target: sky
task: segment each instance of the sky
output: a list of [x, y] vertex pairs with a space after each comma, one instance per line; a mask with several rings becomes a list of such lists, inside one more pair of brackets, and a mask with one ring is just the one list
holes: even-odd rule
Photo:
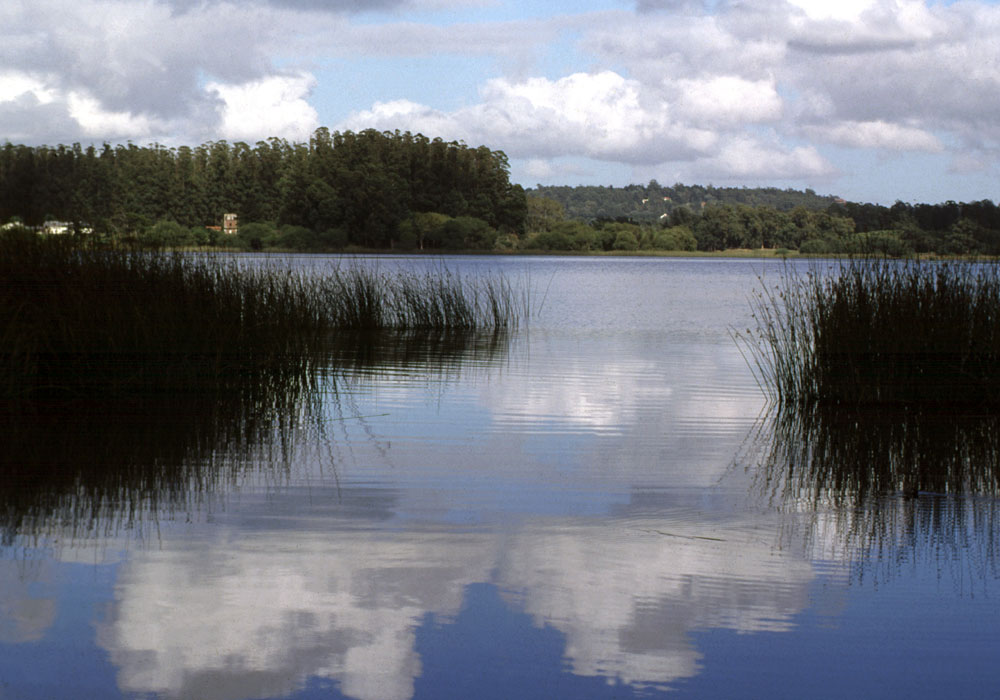
[[0, 142], [34, 145], [122, 143], [192, 145], [218, 140], [255, 142], [272, 136], [303, 142], [321, 125], [339, 131], [367, 129], [408, 131], [503, 151], [510, 157], [512, 180], [523, 185], [691, 184], [805, 189], [875, 203], [1000, 200], [1000, 6], [993, 0], [574, 0], [31, 0], [0, 0]]

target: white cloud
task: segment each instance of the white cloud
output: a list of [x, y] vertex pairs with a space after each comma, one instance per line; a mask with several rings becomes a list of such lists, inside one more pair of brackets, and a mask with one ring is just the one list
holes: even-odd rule
[[692, 123], [706, 123], [734, 126], [744, 124], [776, 121], [781, 117], [783, 104], [772, 80], [759, 80], [753, 81], [730, 75], [721, 75], [705, 79], [686, 79], [678, 81], [679, 109]]
[[368, 128], [391, 131], [397, 129], [421, 133], [433, 137], [439, 136], [448, 140], [464, 139], [471, 135], [454, 116], [405, 99], [384, 102], [376, 102], [371, 109], [355, 113], [338, 125], [337, 129], [358, 131]]
[[[513, 158], [531, 160], [530, 172], [560, 174], [556, 159], [586, 161], [607, 172], [612, 162], [622, 173], [657, 166], [686, 177], [726, 178], [770, 171], [798, 180], [830, 172], [817, 149], [826, 144], [909, 153], [943, 152], [956, 162], [989, 162], [1000, 147], [1000, 43], [1000, 8], [983, 0], [944, 4], [921, 0], [760, 0], [754, 3], [643, 0], [635, 12], [621, 9], [532, 17], [502, 11], [503, 21], [489, 21], [460, 9], [484, 4], [476, 0], [261, 0], [237, 4], [221, 0], [38, 0], [30, 3], [2, 3], [0, 13], [0, 135], [28, 142], [127, 138], [187, 142], [223, 137], [245, 139], [277, 134], [303, 139], [320, 122], [335, 128], [401, 128], [503, 149]], [[409, 59], [406, 75], [417, 75], [425, 57], [439, 70], [441, 57], [472, 57], [468, 68], [445, 78], [456, 90], [446, 109], [414, 81], [402, 86], [391, 62]], [[332, 99], [307, 76], [322, 75], [328, 61], [346, 58], [365, 68], [352, 95]], [[774, 167], [754, 167], [740, 153], [778, 156]]]
[[760, 179], [825, 178], [836, 173], [833, 167], [813, 146], [803, 146], [788, 148], [778, 145], [769, 145], [748, 137], [737, 137], [724, 144], [717, 154], [710, 158], [699, 161], [694, 166], [693, 171], [709, 177]]
[[525, 174], [530, 177], [540, 179], [546, 179], [552, 176], [556, 171], [552, 164], [548, 161], [541, 159], [529, 159], [524, 168]]
[[289, 76], [272, 76], [239, 85], [227, 85], [212, 82], [206, 85], [206, 89], [217, 94], [224, 103], [220, 131], [222, 136], [229, 139], [254, 141], [274, 136], [297, 140], [306, 140], [319, 124], [319, 115], [306, 99], [316, 80], [310, 75], [300, 74]]
[[125, 111], [115, 112], [105, 110], [95, 98], [75, 92], [70, 92], [66, 99], [70, 116], [76, 121], [85, 135], [98, 138], [128, 139], [148, 136], [154, 130], [150, 119], [143, 115], [135, 115]]
[[11, 71], [0, 73], [0, 102], [11, 102], [29, 95], [40, 104], [48, 104], [55, 100], [56, 96], [52, 89], [42, 81], [27, 74]]
[[627, 79], [609, 70], [595, 74], [578, 73], [556, 80], [535, 78], [519, 81], [496, 79], [489, 81], [481, 91], [481, 100], [478, 104], [447, 113], [405, 100], [377, 104], [370, 110], [353, 115], [342, 124], [342, 128], [358, 128], [364, 125], [380, 129], [398, 128], [439, 134], [446, 138], [461, 138], [470, 143], [488, 143], [504, 150], [514, 157], [552, 158], [571, 153], [597, 159], [648, 163], [705, 152], [715, 143], [715, 133], [671, 121], [671, 105], [644, 90], [637, 81]]
[[872, 8], [876, 3], [872, 0], [838, 0], [834, 3], [827, 0], [788, 0], [789, 4], [802, 10], [810, 20], [822, 20], [826, 19], [845, 20], [856, 20], [863, 12]]
[[875, 121], [850, 121], [828, 126], [809, 127], [806, 131], [819, 140], [853, 148], [880, 149], [899, 151], [914, 151], [938, 152], [944, 149], [939, 139], [932, 134], [922, 129], [877, 120]]

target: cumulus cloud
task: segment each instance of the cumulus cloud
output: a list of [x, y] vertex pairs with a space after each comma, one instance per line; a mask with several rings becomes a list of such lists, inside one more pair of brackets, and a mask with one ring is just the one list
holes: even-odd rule
[[316, 80], [311, 75], [302, 74], [290, 76], [274, 76], [238, 85], [227, 85], [219, 83], [209, 83], [205, 88], [218, 94], [224, 104], [220, 131], [224, 138], [253, 142], [277, 134], [299, 140], [306, 140], [319, 124], [318, 114], [306, 99]]
[[440, 134], [469, 141], [499, 144], [515, 157], [552, 158], [567, 154], [580, 155], [601, 160], [623, 160], [640, 163], [656, 162], [677, 157], [686, 158], [710, 148], [716, 137], [711, 131], [673, 121], [669, 104], [644, 90], [641, 84], [608, 70], [594, 74], [578, 73], [556, 80], [532, 78], [521, 81], [497, 79], [488, 82], [481, 91], [479, 104], [446, 113], [405, 100], [376, 104], [372, 110], [353, 115], [343, 126], [352, 129], [364, 124], [382, 129], [398, 128]]
[[[876, 149], [901, 153], [945, 153], [956, 165], [995, 161], [1000, 148], [1000, 43], [1000, 8], [980, 0], [945, 5], [917, 0], [762, 0], [753, 3], [698, 0], [637, 0], [636, 8], [488, 22], [456, 10], [486, 4], [487, 0], [262, 0], [237, 4], [224, 0], [41, 0], [0, 5], [0, 134], [24, 142], [115, 139], [189, 141], [219, 138], [252, 139], [271, 134], [301, 140], [320, 122], [335, 128], [401, 128], [503, 149], [528, 172], [561, 177], [558, 159], [635, 171], [659, 168], [684, 178], [776, 177], [797, 180], [828, 176], [836, 170], [826, 159], [843, 149]], [[461, 96], [444, 105], [411, 84], [404, 94], [392, 87], [391, 70], [360, 72], [356, 81], [372, 84], [379, 101], [330, 98], [315, 80], [330, 59], [434, 60], [442, 55], [476, 57], [467, 73], [447, 77]], [[420, 9], [455, 10], [455, 22], [420, 21]]]
[[529, 160], [528, 174], [541, 179], [559, 171], [547, 163], [568, 153], [600, 161], [619, 161], [640, 167], [678, 161], [689, 164], [692, 172], [708, 177], [740, 177], [785, 178], [830, 176], [835, 170], [814, 147], [791, 147], [765, 141], [742, 130], [748, 124], [780, 120], [783, 105], [772, 81], [751, 81], [728, 75], [711, 79], [675, 81], [670, 90], [677, 98], [665, 100], [663, 85], [649, 87], [609, 70], [594, 74], [577, 73], [557, 80], [533, 78], [522, 81], [493, 80], [482, 89], [480, 103], [448, 113], [405, 100], [376, 104], [372, 109], [352, 115], [340, 128], [407, 129], [475, 142], [497, 144], [513, 157]]
[[938, 152], [944, 149], [939, 139], [931, 133], [921, 129], [877, 120], [873, 121], [849, 121], [828, 126], [810, 127], [807, 131], [820, 140], [848, 147], [897, 151], [914, 151]]
[[[436, 9], [466, 6], [475, 6], [485, 4], [484, 0], [245, 0], [244, 4], [268, 5], [277, 8], [301, 11], [333, 13], [355, 13], [378, 12], [406, 9]], [[206, 4], [206, 0], [166, 0], [171, 6], [183, 11]], [[228, 0], [207, 0], [221, 5]]]
[[[159, 1], [87, 0], [75, 3], [43, 0], [31, 3], [15, 3], [0, 9], [0, 64], [7, 69], [0, 79], [0, 133], [28, 142], [51, 142], [57, 139], [148, 139], [185, 140], [216, 136], [223, 122], [225, 103], [219, 96], [218, 85], [239, 85], [268, 79], [279, 73], [273, 66], [272, 52], [285, 28], [279, 17], [265, 7], [250, 12], [229, 4], [201, 5], [187, 13], [177, 13], [172, 6]], [[31, 120], [38, 112], [24, 97], [29, 94], [48, 107], [42, 120]], [[13, 134], [10, 125], [24, 125]]]
[[749, 137], [736, 137], [722, 146], [717, 154], [694, 164], [693, 171], [707, 177], [719, 177], [737, 179], [763, 179], [826, 178], [836, 174], [833, 166], [812, 146], [787, 147], [780, 145], [771, 145]]
[[66, 98], [69, 113], [86, 135], [99, 137], [128, 138], [147, 135], [153, 131], [151, 119], [144, 115], [136, 115], [128, 111], [112, 112], [102, 107], [99, 101], [90, 96], [71, 91]]
[[704, 122], [720, 125], [731, 125], [776, 121], [781, 117], [783, 102], [777, 92], [774, 82], [770, 80], [753, 81], [730, 75], [721, 75], [705, 79], [686, 79], [678, 81], [679, 107], [686, 118], [694, 123]]

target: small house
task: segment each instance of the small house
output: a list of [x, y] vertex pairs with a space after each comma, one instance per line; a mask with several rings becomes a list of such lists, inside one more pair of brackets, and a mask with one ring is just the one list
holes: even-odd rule
[[237, 214], [233, 213], [226, 213], [223, 217], [222, 233], [228, 235], [237, 235], [238, 231], [238, 223]]

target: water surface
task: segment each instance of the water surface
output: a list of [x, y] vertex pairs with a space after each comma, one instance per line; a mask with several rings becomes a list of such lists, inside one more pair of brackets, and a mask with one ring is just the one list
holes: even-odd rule
[[[127, 406], [46, 405], [33, 418], [7, 416], [0, 596], [0, 697], [328, 698], [405, 700], [409, 698], [836, 697], [989, 697], [1000, 683], [995, 472], [988, 417], [965, 417], [968, 427], [935, 429], [921, 442], [892, 419], [883, 435], [871, 416], [790, 426], [773, 418], [731, 334], [752, 324], [747, 300], [759, 279], [780, 275], [781, 262], [705, 259], [401, 257], [363, 260], [361, 264], [474, 273], [499, 271], [530, 288], [534, 317], [511, 337], [423, 343], [405, 337], [360, 355], [350, 343], [337, 351], [316, 395]], [[925, 476], [931, 463], [945, 463], [963, 479], [944, 483]], [[891, 455], [874, 487], [862, 478], [878, 455]], [[308, 267], [344, 261], [301, 256], [291, 262]], [[910, 472], [918, 476], [897, 492], [888, 482]]]

